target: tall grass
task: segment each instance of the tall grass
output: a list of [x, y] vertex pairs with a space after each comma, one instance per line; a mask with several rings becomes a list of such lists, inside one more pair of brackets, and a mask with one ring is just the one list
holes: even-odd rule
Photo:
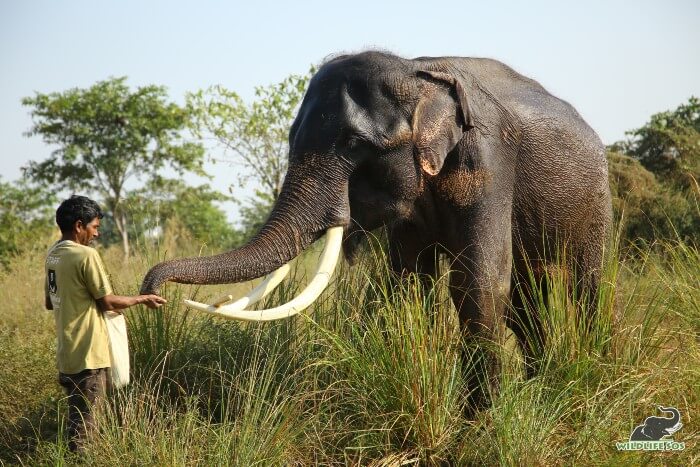
[[[260, 324], [224, 321], [186, 310], [181, 303], [183, 296], [209, 299], [225, 289], [167, 286], [168, 305], [159, 312], [138, 308], [127, 311], [134, 384], [112, 395], [111, 403], [98, 419], [98, 430], [82, 459], [67, 453], [58, 417], [64, 407], [53, 379], [52, 324], [35, 296], [17, 301], [7, 289], [20, 289], [22, 267], [40, 276], [41, 254], [15, 259], [13, 272], [0, 277], [2, 300], [15, 300], [13, 312], [1, 311], [0, 351], [6, 360], [0, 368], [0, 384], [18, 400], [33, 400], [26, 411], [0, 393], [0, 405], [11, 408], [0, 460], [38, 464], [90, 463], [95, 464], [340, 465], [526, 465], [667, 463], [689, 465], [700, 460], [696, 449], [700, 403], [700, 350], [698, 319], [700, 257], [697, 250], [682, 243], [666, 243], [628, 256], [618, 251], [610, 253], [599, 295], [592, 298], [597, 318], [586, 334], [581, 330], [580, 303], [570, 297], [570, 279], [554, 267], [545, 289], [538, 289], [532, 311], [542, 315], [548, 338], [540, 351], [538, 375], [527, 380], [512, 334], [495, 348], [508, 364], [502, 366], [500, 391], [493, 395], [492, 407], [474, 413], [468, 409], [463, 353], [473, 349], [463, 338], [446, 289], [447, 273], [426, 291], [415, 276], [401, 280], [391, 275], [382, 252], [372, 248], [357, 267], [341, 269], [334, 282], [311, 310], [289, 320]], [[616, 452], [615, 442], [627, 439], [633, 427], [655, 413], [657, 405], [673, 405], [682, 412], [684, 428], [673, 436], [686, 443], [686, 451], [676, 453]], [[120, 292], [134, 293], [147, 266], [165, 255], [153, 250], [124, 264], [118, 251], [103, 253]], [[299, 261], [295, 278], [285, 282], [263, 307], [291, 300], [317, 250]], [[24, 380], [22, 368], [36, 365]], [[5, 323], [12, 323], [13, 339], [5, 330]], [[25, 345], [20, 353], [11, 349], [20, 342]], [[32, 414], [23, 426], [17, 421]], [[29, 340], [27, 330], [38, 337]]]
[[43, 285], [44, 275], [43, 264], [46, 252], [53, 238], [35, 238], [32, 246], [21, 256], [13, 258], [6, 270], [0, 269], [0, 355], [0, 462], [12, 460], [14, 451], [25, 452], [33, 449], [38, 441], [52, 435], [57, 429], [56, 405], [61, 396], [57, 382], [55, 358], [55, 336], [53, 315], [44, 309], [44, 298]]
[[363, 464], [370, 460], [398, 460], [422, 459], [436, 463], [447, 459], [460, 430], [464, 395], [460, 364], [460, 333], [446, 297], [435, 296], [445, 288], [439, 287], [426, 293], [414, 278], [398, 282], [388, 273], [386, 259], [376, 250], [374, 255], [366, 258], [358, 274], [347, 277], [335, 290], [335, 302], [325, 313], [345, 317], [342, 321], [324, 321], [324, 310], [316, 314], [321, 320], [313, 323], [318, 333], [315, 342], [320, 354], [314, 361], [315, 398], [320, 399], [315, 416], [324, 420], [323, 426], [329, 428], [317, 432], [315, 445], [330, 445], [324, 452], [337, 463], [349, 462]]
[[666, 267], [660, 269], [661, 279], [666, 289], [671, 290], [671, 310], [683, 321], [688, 325], [688, 331], [695, 334], [696, 339], [700, 334], [700, 293], [698, 293], [698, 284], [700, 280], [700, 251], [680, 241], [669, 244], [667, 250], [667, 262]]

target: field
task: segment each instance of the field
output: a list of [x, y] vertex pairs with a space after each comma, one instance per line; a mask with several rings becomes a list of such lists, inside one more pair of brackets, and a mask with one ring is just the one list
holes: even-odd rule
[[[98, 418], [98, 432], [81, 459], [67, 452], [63, 432], [65, 404], [56, 380], [53, 317], [43, 309], [43, 259], [51, 238], [43, 238], [13, 260], [0, 279], [0, 461], [7, 464], [196, 465], [691, 465], [700, 463], [700, 252], [681, 242], [662, 242], [641, 248], [611, 248], [605, 270], [605, 286], [597, 300], [599, 318], [588, 338], [582, 338], [575, 318], [576, 306], [566, 294], [566, 277], [552, 271], [548, 310], [542, 310], [550, 338], [542, 352], [540, 374], [527, 381], [512, 336], [505, 330], [503, 342], [490, 344], [504, 359], [501, 388], [491, 408], [474, 412], [466, 403], [465, 375], [471, 362], [462, 355], [478, 355], [473, 345], [462, 341], [442, 276], [427, 296], [409, 279], [392, 288], [384, 256], [376, 249], [369, 249], [359, 266], [344, 267], [316, 305], [302, 316], [267, 324], [244, 324], [206, 317], [184, 308], [180, 299], [194, 296], [205, 300], [233, 290], [240, 294], [250, 286], [203, 288], [169, 285], [164, 294], [170, 301], [161, 311], [133, 308], [127, 311], [132, 357], [132, 385], [112, 395], [112, 406]], [[682, 452], [618, 452], [615, 442], [627, 441], [632, 430], [650, 415], [661, 415], [657, 406], [674, 406], [681, 412], [683, 427], [672, 437], [686, 446]], [[199, 253], [190, 242], [171, 241], [157, 248], [141, 248], [125, 263], [118, 248], [101, 251], [118, 293], [135, 294], [146, 269], [161, 257]], [[285, 302], [294, 295], [319, 249], [314, 249], [297, 263], [296, 277], [284, 282], [267, 304]]]

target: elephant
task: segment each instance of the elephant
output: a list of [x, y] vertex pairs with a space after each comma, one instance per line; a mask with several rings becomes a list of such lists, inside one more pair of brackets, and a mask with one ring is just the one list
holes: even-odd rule
[[[525, 312], [529, 294], [516, 292], [516, 285], [540, 282], [561, 257], [577, 279], [578, 296], [594, 297], [599, 286], [605, 243], [610, 230], [612, 212], [605, 149], [599, 138], [570, 104], [550, 94], [539, 83], [490, 58], [426, 57], [407, 59], [385, 52], [369, 51], [336, 56], [325, 61], [313, 76], [289, 132], [289, 165], [281, 193], [268, 219], [252, 240], [243, 247], [208, 257], [177, 259], [157, 264], [146, 275], [140, 292], [154, 294], [165, 281], [193, 284], [219, 284], [251, 280], [281, 268], [329, 230], [341, 231], [344, 256], [352, 263], [364, 234], [386, 226], [389, 260], [398, 277], [414, 272], [422, 278], [437, 277], [439, 258], [446, 257], [450, 268], [449, 288], [465, 337], [494, 340], [500, 326], [507, 323], [519, 341], [530, 375], [533, 371], [538, 342], [544, 339], [540, 319]], [[292, 314], [310, 303], [309, 297], [269, 314], [237, 315], [243, 319], [274, 319]], [[498, 368], [497, 356], [488, 358], [489, 368]], [[199, 307], [215, 313], [221, 303]], [[328, 281], [318, 280], [313, 295]], [[238, 309], [254, 301], [248, 296]], [[497, 378], [488, 381], [497, 387]]]
[[671, 435], [677, 431], [683, 426], [680, 420], [680, 413], [676, 408], [659, 406], [659, 411], [666, 412], [673, 414], [671, 418], [652, 416], [646, 418], [644, 424], [636, 427], [630, 436], [630, 441], [659, 441], [662, 437]]

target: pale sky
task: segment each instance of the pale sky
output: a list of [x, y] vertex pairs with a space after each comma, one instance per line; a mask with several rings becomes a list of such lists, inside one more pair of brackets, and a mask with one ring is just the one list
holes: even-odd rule
[[[357, 0], [349, 2], [317, 1], [275, 2], [266, 0], [248, 1], [62, 1], [0, 0], [0, 174], [4, 181], [18, 179], [21, 167], [31, 160], [44, 160], [52, 151], [37, 137], [28, 138], [22, 135], [31, 125], [28, 110], [20, 105], [21, 97], [87, 86], [111, 76], [129, 76], [129, 85], [165, 84], [172, 99], [181, 103], [185, 93], [219, 83], [250, 100], [255, 86], [275, 83], [292, 73], [305, 73], [309, 66], [331, 54], [372, 49], [387, 50], [405, 57], [453, 55], [491, 57], [502, 61], [545, 86], [552, 93], [572, 103], [607, 145], [624, 137], [624, 132], [643, 125], [653, 113], [674, 108], [693, 95], [700, 96], [700, 0], [640, 1], [450, 1], [436, 2]], [[232, 181], [235, 168], [217, 165], [212, 186], [224, 190]], [[232, 206], [225, 206], [231, 216]]]

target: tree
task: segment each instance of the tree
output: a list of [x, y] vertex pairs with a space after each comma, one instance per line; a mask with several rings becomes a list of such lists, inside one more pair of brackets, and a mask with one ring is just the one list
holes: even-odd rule
[[22, 99], [22, 104], [31, 108], [33, 124], [26, 136], [41, 135], [46, 143], [59, 146], [48, 159], [40, 163], [32, 162], [24, 169], [25, 175], [37, 181], [52, 184], [56, 190], [67, 189], [99, 195], [111, 214], [121, 238], [125, 256], [129, 254], [127, 211], [123, 207], [127, 181], [135, 177], [153, 177], [164, 167], [169, 166], [179, 174], [190, 172], [203, 175], [203, 146], [182, 140], [182, 132], [187, 126], [190, 116], [187, 110], [167, 101], [165, 88], [151, 85], [138, 88], [132, 92], [126, 84], [126, 77], [100, 81], [88, 89], [75, 88], [62, 93], [40, 94]]
[[620, 144], [624, 150], [641, 162], [644, 167], [656, 174], [662, 182], [670, 182], [677, 185], [683, 189], [697, 189], [700, 178], [700, 99], [692, 96], [687, 103], [682, 104], [673, 111], [666, 111], [652, 115], [650, 121], [640, 128], [627, 132], [632, 138], [626, 142]]
[[5, 265], [12, 255], [16, 255], [43, 233], [48, 233], [55, 227], [54, 214], [55, 195], [38, 186], [32, 185], [25, 179], [20, 179], [19, 181], [12, 183], [0, 181], [0, 264]]
[[246, 203], [240, 203], [239, 217], [240, 231], [239, 229], [240, 243], [253, 237], [263, 226], [274, 204], [272, 197], [269, 193], [264, 192], [260, 190], [255, 190], [255, 196], [248, 199]]
[[608, 156], [613, 194], [617, 208], [625, 207], [626, 219], [626, 232], [630, 240], [642, 239], [650, 241], [660, 238], [680, 239], [691, 244], [697, 244], [700, 240], [700, 124], [700, 99], [693, 97], [673, 110], [654, 114], [644, 126], [626, 133], [630, 138], [610, 146]]
[[287, 168], [289, 129], [314, 69], [312, 67], [306, 75], [291, 75], [279, 83], [263, 87], [257, 87], [255, 91], [256, 99], [252, 104], [246, 104], [238, 94], [221, 86], [215, 86], [187, 95], [187, 105], [194, 116], [192, 129], [195, 134], [203, 138], [211, 138], [224, 148], [224, 154], [233, 156], [228, 160], [237, 164], [236, 180], [241, 189], [253, 182], [255, 190], [255, 196], [246, 200], [241, 210], [243, 215], [243, 231], [254, 232], [254, 225], [262, 223], [279, 195]]
[[228, 197], [203, 185], [195, 187], [188, 186], [180, 180], [168, 179], [157, 177], [152, 179], [141, 189], [132, 191], [125, 201], [124, 205], [132, 220], [130, 230], [131, 235], [148, 232], [155, 227], [165, 230], [168, 219], [177, 219], [197, 240], [217, 249], [225, 249], [234, 246], [240, 239], [236, 232], [228, 222], [225, 213], [213, 203], [228, 200]]

